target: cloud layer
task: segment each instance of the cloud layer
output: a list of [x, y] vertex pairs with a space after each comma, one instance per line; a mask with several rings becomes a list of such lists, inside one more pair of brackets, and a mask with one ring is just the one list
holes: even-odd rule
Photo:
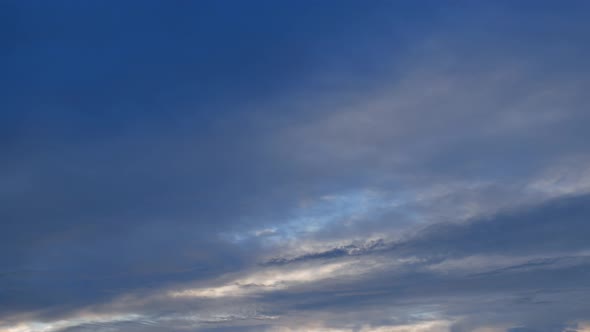
[[291, 3], [226, 1], [173, 4], [153, 0], [138, 4], [12, 1], [2, 4], [1, 67], [6, 79], [1, 83], [0, 158], [0, 332], [239, 331], [414, 332], [590, 332], [590, 228], [589, 79], [586, 3], [435, 3], [336, 1]]

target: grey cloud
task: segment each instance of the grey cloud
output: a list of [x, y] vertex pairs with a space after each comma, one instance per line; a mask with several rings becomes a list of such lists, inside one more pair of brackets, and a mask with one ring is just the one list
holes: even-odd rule
[[[433, 319], [428, 315], [420, 319], [418, 314], [431, 312], [437, 317], [458, 320], [452, 331], [471, 331], [478, 327], [502, 326], [521, 323], [527, 326], [536, 327], [541, 331], [553, 331], [553, 326], [563, 326], [569, 322], [585, 318], [588, 307], [584, 299], [589, 295], [588, 275], [590, 269], [587, 261], [564, 267], [548, 265], [534, 269], [515, 269], [505, 273], [485, 274], [476, 276], [457, 274], [446, 275], [430, 272], [426, 269], [411, 267], [403, 267], [372, 275], [356, 280], [333, 280], [268, 296], [263, 302], [276, 308], [283, 308], [284, 312], [303, 312], [320, 317], [322, 312], [331, 319], [334, 327], [374, 322], [388, 315], [395, 316], [395, 313], [405, 313], [409, 316], [416, 315], [417, 321]], [[399, 324], [403, 322], [391, 321], [387, 324]]]
[[[459, 6], [433, 14], [435, 25], [404, 17], [407, 44], [390, 35], [394, 13], [422, 13], [424, 8], [374, 11], [366, 5], [299, 5], [268, 12], [250, 4], [231, 11], [180, 6], [182, 10], [150, 3], [139, 12], [127, 4], [117, 14], [105, 7], [74, 5], [82, 13], [62, 22], [58, 8], [46, 13], [45, 6], [23, 9], [17, 36], [8, 53], [7, 84], [2, 83], [2, 97], [10, 114], [0, 122], [0, 201], [0, 324], [36, 323], [69, 322], [61, 331], [260, 331], [304, 325], [353, 330], [437, 321], [453, 322], [452, 331], [472, 331], [478, 327], [498, 327], [513, 331], [547, 331], [576, 330], [575, 321], [588, 320], [590, 205], [588, 165], [588, 47], [583, 42], [587, 19], [581, 15], [529, 8], [512, 16], [507, 4], [488, 5], [485, 10]], [[253, 292], [210, 298], [173, 299], [164, 294], [183, 287], [215, 287], [246, 275], [280, 274], [317, 274], [325, 265], [342, 262], [351, 270], [303, 282], [284, 283], [275, 288], [251, 281]], [[317, 210], [298, 215], [306, 203], [367, 190], [384, 195], [379, 204], [338, 216], [323, 224]], [[289, 228], [293, 222], [305, 221], [306, 229]], [[19, 70], [31, 65], [29, 76], [23, 79]], [[265, 236], [250, 236], [260, 230], [273, 229]], [[106, 21], [116, 25], [97, 30]], [[126, 20], [137, 13], [141, 21]]]
[[357, 256], [364, 255], [378, 251], [382, 251], [387, 248], [385, 242], [381, 239], [378, 240], [368, 241], [360, 245], [352, 244], [342, 246], [325, 251], [307, 254], [291, 258], [286, 258], [280, 257], [274, 258], [262, 263], [263, 266], [274, 265], [281, 265], [312, 260], [329, 259], [341, 258], [348, 256]]
[[440, 254], [450, 256], [483, 253], [529, 253], [534, 252], [543, 253], [589, 249], [585, 234], [590, 233], [590, 195], [562, 197], [545, 202], [537, 206], [522, 208], [516, 211], [505, 213], [466, 223], [454, 224], [438, 224], [427, 227], [424, 231], [415, 238], [405, 243], [400, 243], [398, 250], [403, 252]]
[[[408, 255], [428, 258], [412, 263], [397, 264], [395, 269], [354, 278], [337, 278], [266, 295], [261, 302], [284, 311], [329, 312], [336, 317], [351, 310], [360, 311], [368, 318], [376, 306], [393, 310], [412, 310], [428, 304], [435, 306], [434, 310], [448, 317], [475, 316], [454, 324], [453, 331], [470, 331], [476, 327], [501, 326], [519, 321], [543, 332], [558, 331], [572, 321], [583, 319], [588, 308], [583, 298], [589, 295], [590, 266], [588, 256], [566, 255], [588, 249], [586, 224], [590, 216], [588, 195], [556, 199], [463, 224], [451, 224], [430, 226], [414, 237], [399, 243], [390, 243], [375, 250], [361, 251], [366, 259], [387, 257], [394, 259]], [[547, 258], [534, 258], [519, 264], [490, 269], [481, 273], [471, 274], [471, 270], [439, 273], [429, 268], [452, 258], [492, 254], [510, 257], [525, 257], [532, 254]], [[327, 260], [350, 259], [355, 257], [344, 249], [357, 246], [345, 247], [278, 261], [284, 264], [292, 264], [295, 270], [299, 264], [321, 264]], [[488, 236], [498, 241], [487, 241]]]
[[[437, 261], [457, 257], [486, 254], [527, 255], [532, 253], [545, 254], [566, 253], [590, 249], [587, 238], [590, 233], [590, 195], [581, 195], [555, 198], [530, 206], [522, 206], [506, 211], [499, 211], [494, 215], [466, 222], [438, 223], [410, 232], [415, 234], [398, 241], [375, 240], [360, 244], [350, 244], [319, 252], [313, 252], [292, 258], [278, 257], [270, 260], [264, 264], [285, 264], [316, 260], [334, 259], [344, 257], [387, 253], [392, 255], [425, 257]], [[538, 264], [549, 263], [552, 261], [539, 261]]]

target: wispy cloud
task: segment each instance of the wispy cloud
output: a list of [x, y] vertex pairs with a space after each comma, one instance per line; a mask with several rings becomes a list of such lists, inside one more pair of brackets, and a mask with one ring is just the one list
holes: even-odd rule
[[0, 34], [2, 67], [8, 83], [1, 83], [0, 185], [0, 332], [266, 331], [435, 332], [585, 332], [588, 326], [590, 182], [588, 88], [587, 6], [584, 2], [523, 4], [465, 4], [328, 1], [320, 3], [187, 3], [173, 6], [152, 0], [144, 4], [69, 4], [58, 2], [1, 5], [11, 28]]

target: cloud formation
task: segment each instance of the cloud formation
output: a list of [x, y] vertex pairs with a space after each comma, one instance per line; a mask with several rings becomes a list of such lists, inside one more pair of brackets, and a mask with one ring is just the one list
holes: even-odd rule
[[284, 3], [257, 1], [250, 3], [227, 1], [175, 4], [149, 0], [141, 4], [9, 1], [2, 5], [1, 49], [0, 130], [0, 332], [256, 331], [445, 332], [582, 332], [590, 330], [588, 297], [590, 289], [590, 177], [588, 87], [587, 3], [437, 3], [336, 1]]

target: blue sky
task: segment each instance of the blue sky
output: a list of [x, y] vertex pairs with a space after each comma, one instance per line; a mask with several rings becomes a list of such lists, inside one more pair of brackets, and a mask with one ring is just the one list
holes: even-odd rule
[[0, 332], [256, 331], [279, 332], [590, 332], [590, 142], [588, 14], [590, 4], [584, 1], [87, 1], [7, 1], [0, 2], [0, 221]]

